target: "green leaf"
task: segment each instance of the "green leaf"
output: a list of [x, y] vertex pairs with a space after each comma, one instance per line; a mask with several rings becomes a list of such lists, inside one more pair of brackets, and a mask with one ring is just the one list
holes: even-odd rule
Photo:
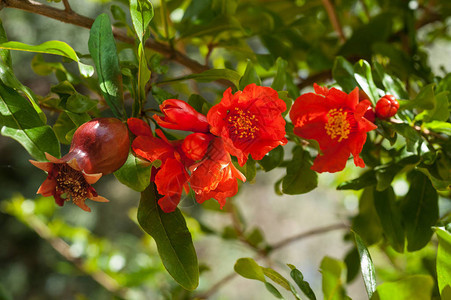
[[266, 281], [262, 267], [261, 267], [251, 258], [242, 258], [238, 259], [234, 266], [234, 271], [243, 277], [250, 279], [258, 280], [262, 282], [266, 282]]
[[404, 231], [401, 221], [401, 214], [398, 206], [396, 202], [396, 196], [394, 192], [392, 186], [383, 191], [379, 191], [375, 190], [373, 195], [374, 197], [374, 204], [382, 226], [385, 235], [393, 248], [398, 252], [402, 253], [404, 250], [404, 244], [405, 240]]
[[375, 70], [378, 77], [380, 77], [386, 93], [389, 94], [393, 95], [398, 99], [407, 99], [410, 97], [409, 96], [404, 86], [404, 84], [399, 78], [390, 76], [385, 72], [384, 67], [375, 60], [374, 59], [372, 64]]
[[210, 82], [223, 79], [227, 80], [234, 84], [238, 89], [241, 76], [238, 72], [228, 69], [211, 69], [200, 73], [192, 74], [178, 78], [159, 82], [159, 84], [166, 83], [181, 81], [191, 79], [201, 82]]
[[342, 273], [344, 270], [344, 264], [340, 261], [327, 256], [323, 258], [320, 267], [320, 271], [322, 274], [322, 287], [324, 299], [335, 300], [346, 299], [345, 291], [343, 285], [343, 283], [341, 279]]
[[282, 189], [283, 193], [293, 195], [306, 193], [312, 190], [317, 187], [318, 182], [317, 173], [310, 169], [312, 165], [310, 154], [298, 146], [293, 149], [293, 157], [292, 161], [288, 164], [287, 169], [287, 174], [284, 178], [282, 184]]
[[451, 233], [443, 227], [436, 227], [435, 231], [437, 235], [439, 243], [438, 247], [437, 256], [436, 266], [437, 270], [437, 278], [439, 290], [442, 297], [442, 299], [447, 299], [444, 294], [450, 295], [451, 285]]
[[86, 65], [81, 62], [76, 53], [69, 45], [61, 41], [48, 41], [36, 46], [32, 45], [28, 45], [20, 42], [11, 41], [0, 44], [0, 49], [16, 50], [21, 51], [50, 54], [62, 56], [68, 58], [77, 62], [78, 64], [80, 73], [85, 77], [89, 77], [93, 75], [94, 70], [92, 66]]
[[101, 14], [96, 19], [90, 30], [90, 35], [88, 43], [89, 51], [95, 64], [98, 75], [99, 85], [106, 102], [112, 110], [115, 116], [119, 118], [124, 115], [122, 77], [119, 65], [115, 41], [112, 30], [109, 18], [106, 14]]
[[273, 281], [288, 291], [290, 291], [296, 299], [301, 299], [299, 295], [296, 291], [292, 284], [284, 277], [281, 274], [274, 270], [270, 268], [266, 268], [262, 267], [262, 269], [266, 277], [270, 278]]
[[81, 94], [77, 93], [68, 97], [67, 101], [66, 102], [66, 109], [72, 112], [77, 113], [83, 113], [89, 111], [94, 108], [95, 108], [98, 102], [98, 101], [90, 99], [90, 98]]
[[46, 160], [44, 153], [46, 152], [56, 157], [60, 157], [60, 145], [51, 127], [45, 124], [41, 119], [28, 100], [24, 98], [13, 89], [1, 83], [0, 84], [0, 114], [1, 134], [14, 139], [20, 143], [27, 151], [31, 156], [38, 160], [42, 161]]
[[448, 108], [449, 105], [448, 100], [448, 96], [449, 92], [441, 92], [435, 96], [436, 102], [434, 109], [430, 110], [426, 110], [415, 117], [416, 122], [417, 121], [422, 120], [426, 122], [435, 121], [433, 120], [440, 121], [447, 121], [450, 115], [450, 112]]
[[288, 266], [292, 269], [290, 273], [291, 278], [292, 278], [299, 287], [304, 294], [311, 300], [316, 300], [316, 297], [308, 282], [305, 281], [303, 275], [300, 270], [296, 269], [294, 266], [289, 264]]
[[390, 124], [391, 129], [392, 128], [398, 133], [403, 136], [406, 140], [407, 151], [411, 152], [415, 152], [415, 147], [416, 149], [417, 144], [421, 139], [421, 135], [413, 128], [407, 124], [403, 123], [398, 123], [400, 124]]
[[433, 122], [423, 123], [423, 125], [424, 127], [431, 130], [439, 133], [443, 133], [451, 136], [451, 123], [439, 121], [431, 121]]
[[120, 182], [134, 190], [141, 192], [145, 190], [150, 183], [151, 167], [153, 165], [149, 165], [149, 163], [137, 157], [130, 152], [126, 161], [122, 167], [114, 173], [115, 176]]
[[407, 247], [408, 251], [415, 251], [421, 249], [429, 242], [433, 233], [431, 226], [435, 225], [438, 219], [438, 196], [436, 191], [427, 177], [423, 174], [419, 172], [414, 171], [408, 175], [410, 175], [410, 187], [408, 192], [401, 202], [402, 219], [405, 226], [406, 236], [408, 245]]
[[403, 109], [412, 109], [416, 108], [428, 110], [432, 110], [435, 108], [436, 104], [436, 100], [434, 92], [434, 88], [435, 84], [434, 83], [426, 85], [422, 88], [418, 94], [413, 100], [409, 101], [400, 101], [400, 110]]
[[263, 168], [266, 172], [267, 172], [277, 167], [283, 162], [284, 156], [284, 149], [283, 147], [279, 145], [279, 146], [275, 148], [269, 152], [259, 161], [258, 162]]
[[197, 94], [191, 94], [188, 100], [188, 104], [192, 106], [195, 110], [206, 115], [211, 107], [212, 106], [206, 99], [201, 96]]
[[341, 56], [337, 56], [334, 62], [332, 73], [333, 77], [336, 81], [342, 88], [344, 92], [349, 93], [353, 90], [358, 86], [358, 84], [354, 76], [354, 69], [351, 63], [348, 62], [345, 58]]
[[194, 290], [198, 286], [199, 278], [199, 270], [197, 258], [190, 233], [186, 225], [186, 221], [178, 208], [173, 213], [164, 213], [157, 203], [157, 195], [154, 184], [150, 184], [141, 194], [141, 198], [138, 210], [137, 219], [142, 228], [155, 240], [160, 257], [166, 269], [173, 278], [184, 288], [188, 290]]
[[69, 139], [69, 132], [74, 131], [77, 127], [71, 119], [67, 114], [66, 112], [62, 112], [58, 117], [53, 127], [53, 129], [60, 143], [68, 145], [71, 143], [71, 134]]
[[372, 170], [371, 170], [364, 173], [360, 176], [359, 177], [349, 181], [344, 182], [338, 185], [337, 190], [359, 190], [365, 187], [375, 185], [377, 182], [376, 177], [376, 173]]
[[277, 289], [277, 288], [274, 287], [271, 283], [267, 282], [264, 283], [267, 290], [274, 296], [279, 299], [284, 299], [283, 297]]
[[135, 99], [134, 111], [133, 115], [136, 116], [141, 113], [143, 107], [147, 97], [146, 90], [146, 83], [150, 80], [151, 76], [151, 72], [148, 67], [147, 62], [145, 51], [142, 43], [139, 44], [138, 51], [139, 62], [138, 73], [138, 82], [137, 93], [138, 91], [137, 99]]
[[256, 165], [256, 161], [250, 157], [249, 157], [246, 163], [246, 178], [248, 182], [253, 182], [257, 173]]
[[353, 219], [352, 224], [352, 229], [364, 240], [366, 245], [371, 245], [377, 242], [381, 239], [382, 235], [382, 229], [379, 218], [376, 211], [374, 203], [374, 187], [366, 187], [363, 191], [359, 200], [359, 214]]
[[358, 83], [360, 87], [370, 98], [369, 100], [371, 101], [374, 107], [379, 98], [379, 94], [376, 86], [373, 80], [372, 74], [371, 67], [367, 61], [363, 60], [359, 60], [354, 66], [354, 77]]
[[284, 87], [286, 82], [286, 77], [288, 62], [280, 57], [276, 59], [276, 64], [277, 70], [276, 74], [274, 77], [273, 82], [271, 86], [274, 90], [279, 91], [283, 90]]
[[428, 275], [413, 275], [397, 281], [391, 282], [386, 282], [382, 284], [377, 287], [377, 291], [372, 299], [373, 300], [420, 300], [431, 299], [432, 291], [434, 283], [433, 279]]
[[261, 86], [261, 82], [260, 78], [254, 68], [253, 64], [249, 59], [244, 73], [240, 80], [239, 85], [239, 89], [242, 90], [248, 85], [253, 83], [259, 86]]
[[149, 0], [130, 0], [130, 13], [132, 21], [134, 27], [138, 37], [141, 43], [143, 43], [143, 38], [145, 34], [150, 22], [154, 16], [154, 12], [152, 4]]
[[370, 300], [372, 296], [376, 289], [376, 280], [375, 269], [369, 252], [365, 244], [361, 238], [357, 233], [353, 232], [356, 244], [360, 259], [360, 267], [365, 286], [369, 298]]

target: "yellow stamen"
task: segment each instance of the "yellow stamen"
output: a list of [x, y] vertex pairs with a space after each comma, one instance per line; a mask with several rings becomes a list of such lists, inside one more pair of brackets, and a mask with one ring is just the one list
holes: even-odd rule
[[56, 190], [61, 192], [61, 194], [67, 194], [67, 200], [69, 200], [69, 195], [75, 204], [84, 201], [88, 195], [89, 185], [84, 178], [81, 172], [73, 169], [65, 164], [57, 164], [59, 170], [56, 176], [57, 185], [56, 186]]
[[332, 109], [327, 113], [328, 120], [325, 126], [326, 132], [332, 139], [338, 138], [338, 142], [340, 142], [344, 139], [347, 139], [350, 132], [351, 127], [349, 122], [347, 119], [347, 112], [343, 112], [342, 109]]
[[231, 132], [235, 134], [239, 138], [251, 138], [251, 139], [255, 138], [255, 134], [260, 130], [255, 124], [258, 120], [255, 115], [249, 112], [245, 112], [235, 106], [235, 110], [233, 114], [228, 116], [227, 120], [231, 125]]

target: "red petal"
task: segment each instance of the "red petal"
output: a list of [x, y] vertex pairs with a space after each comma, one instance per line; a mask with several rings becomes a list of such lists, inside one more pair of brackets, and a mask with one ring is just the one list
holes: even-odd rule
[[40, 194], [45, 197], [51, 196], [55, 193], [56, 185], [56, 180], [54, 179], [46, 179], [39, 188], [37, 192], [35, 193]]
[[350, 155], [350, 153], [345, 143], [339, 143], [334, 146], [329, 148], [323, 152], [323, 155], [318, 155], [315, 159], [311, 169], [320, 173], [325, 172], [331, 172], [329, 173], [337, 172], [343, 170]]
[[215, 137], [210, 134], [198, 133], [194, 133], [187, 136], [184, 140], [182, 145], [182, 149], [186, 156], [191, 159], [195, 161], [202, 159], [206, 153], [211, 140]]
[[329, 89], [326, 87], [320, 86], [315, 83], [314, 82], [313, 86], [315, 93], [320, 95], [327, 96], [328, 92], [329, 94]]
[[130, 118], [127, 120], [127, 124], [130, 131], [136, 136], [153, 136], [152, 131], [150, 127], [147, 123], [140, 119], [136, 118]]
[[163, 212], [168, 213], [175, 211], [179, 203], [181, 198], [181, 194], [179, 193], [175, 194], [167, 195], [158, 200], [158, 203]]

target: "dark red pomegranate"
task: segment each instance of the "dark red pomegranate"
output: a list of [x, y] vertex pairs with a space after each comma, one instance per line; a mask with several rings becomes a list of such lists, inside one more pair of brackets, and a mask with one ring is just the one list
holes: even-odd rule
[[44, 153], [49, 162], [41, 162], [29, 160], [32, 164], [48, 173], [47, 178], [36, 192], [46, 197], [53, 196], [57, 204], [61, 206], [67, 201], [71, 200], [86, 212], [91, 210], [85, 203], [87, 198], [100, 202], [109, 202], [103, 197], [99, 196], [95, 190], [91, 185], [99, 180], [102, 175], [109, 174], [120, 168], [125, 162], [127, 158], [129, 150], [129, 138], [127, 126], [119, 120], [114, 118], [97, 118], [86, 123], [81, 126], [75, 131], [69, 152], [60, 159], [54, 157], [47, 153]]

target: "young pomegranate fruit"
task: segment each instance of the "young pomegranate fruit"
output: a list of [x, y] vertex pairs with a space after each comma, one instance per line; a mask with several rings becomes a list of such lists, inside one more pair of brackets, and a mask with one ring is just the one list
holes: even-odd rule
[[99, 202], [109, 202], [103, 197], [99, 196], [95, 190], [91, 185], [99, 180], [102, 175], [110, 174], [120, 168], [126, 161], [129, 151], [129, 138], [127, 126], [118, 119], [114, 118], [96, 118], [84, 124], [77, 129], [74, 134], [69, 152], [60, 159], [54, 157], [47, 153], [44, 153], [49, 162], [41, 162], [30, 160], [32, 164], [48, 173], [47, 178], [36, 192], [46, 197], [53, 196], [58, 205], [63, 206], [64, 202], [71, 199], [78, 206], [86, 211], [91, 211], [89, 207], [84, 203], [87, 198]]
[[376, 116], [380, 119], [387, 119], [393, 116], [397, 113], [399, 107], [399, 103], [393, 95], [386, 95], [381, 98], [380, 98], [376, 104], [375, 113], [376, 111]]

